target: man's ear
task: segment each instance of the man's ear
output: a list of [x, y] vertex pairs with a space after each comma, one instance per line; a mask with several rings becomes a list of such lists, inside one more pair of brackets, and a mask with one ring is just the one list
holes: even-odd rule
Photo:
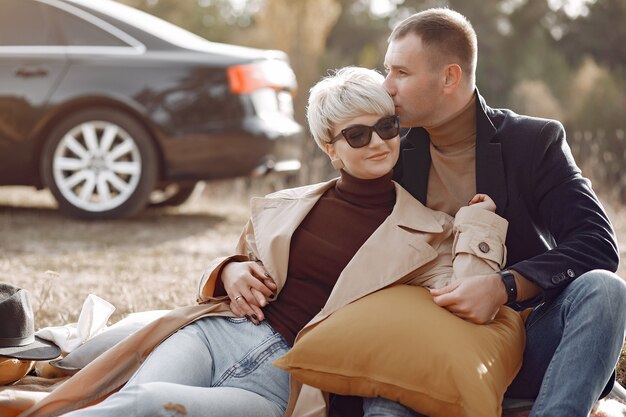
[[450, 93], [456, 90], [461, 83], [463, 72], [461, 68], [458, 64], [451, 64], [446, 66], [444, 76], [444, 92]]

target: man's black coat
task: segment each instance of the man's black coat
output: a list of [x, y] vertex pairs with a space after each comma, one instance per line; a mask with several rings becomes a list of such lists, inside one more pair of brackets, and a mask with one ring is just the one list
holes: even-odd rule
[[[510, 222], [506, 242], [508, 254], [507, 267], [517, 271], [543, 289], [545, 298], [549, 300], [559, 294], [562, 289], [575, 278], [590, 270], [601, 269], [615, 272], [619, 262], [619, 254], [613, 229], [605, 212], [591, 188], [590, 181], [583, 177], [575, 163], [565, 139], [564, 127], [557, 121], [517, 115], [509, 110], [489, 108], [477, 91], [476, 183], [477, 192], [489, 195], [496, 203], [498, 213]], [[395, 168], [394, 179], [425, 205], [430, 164], [429, 137], [424, 128], [413, 128], [402, 138], [400, 158]]]

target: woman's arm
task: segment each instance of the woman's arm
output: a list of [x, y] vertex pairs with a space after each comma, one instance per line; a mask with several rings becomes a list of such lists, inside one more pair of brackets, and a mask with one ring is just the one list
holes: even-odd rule
[[470, 205], [461, 208], [455, 217], [453, 230], [454, 234], [453, 253], [453, 280], [458, 280], [466, 277], [493, 273], [501, 270], [506, 262], [506, 249], [505, 245], [508, 222], [495, 213], [495, 205], [489, 198], [480, 200], [477, 196], [470, 201]]
[[257, 258], [256, 244], [254, 238], [254, 231], [251, 220], [245, 226], [239, 238], [236, 249], [237, 255], [218, 258], [212, 261], [207, 268], [200, 281], [197, 301], [200, 303], [230, 301], [231, 310], [239, 317], [249, 316], [252, 321], [259, 322], [264, 318], [261, 307], [267, 305], [268, 299], [278, 288]]

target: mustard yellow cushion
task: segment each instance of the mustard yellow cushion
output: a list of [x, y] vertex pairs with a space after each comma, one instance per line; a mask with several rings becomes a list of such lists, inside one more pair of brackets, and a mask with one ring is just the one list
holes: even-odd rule
[[435, 304], [426, 288], [399, 285], [376, 292], [346, 306], [318, 324], [299, 339], [289, 353], [276, 361], [275, 365], [290, 372], [296, 380], [329, 392], [367, 397], [379, 396], [395, 400], [423, 414], [433, 417], [475, 416], [479, 417], [500, 416], [504, 392], [520, 368], [525, 340], [524, 325], [518, 313], [507, 307], [502, 308], [493, 322], [483, 325], [472, 324], [457, 317]]

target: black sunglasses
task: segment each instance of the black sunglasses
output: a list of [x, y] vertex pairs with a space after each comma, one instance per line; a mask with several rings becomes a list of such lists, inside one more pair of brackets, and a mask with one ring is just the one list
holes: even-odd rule
[[399, 134], [400, 128], [398, 116], [385, 116], [378, 120], [373, 126], [359, 125], [353, 125], [341, 130], [340, 134], [334, 137], [329, 143], [333, 143], [340, 139], [343, 136], [352, 148], [360, 148], [368, 145], [371, 141], [373, 131], [375, 131], [382, 140], [389, 140], [394, 138]]

